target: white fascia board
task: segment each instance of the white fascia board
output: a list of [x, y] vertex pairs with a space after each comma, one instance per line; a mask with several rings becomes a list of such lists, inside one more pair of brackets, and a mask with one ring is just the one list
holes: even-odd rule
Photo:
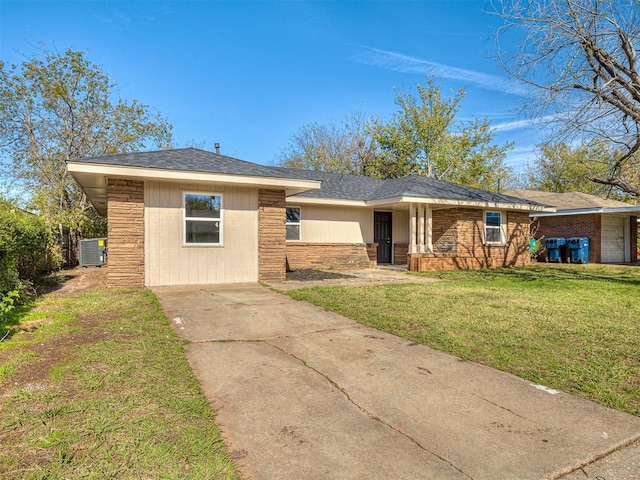
[[516, 203], [492, 202], [468, 200], [447, 199], [439, 198], [416, 197], [408, 196], [398, 196], [388, 198], [369, 201], [366, 203], [371, 206], [379, 206], [397, 203], [418, 203], [434, 205], [457, 206], [504, 210], [535, 211], [554, 212], [555, 208], [542, 205], [538, 206]]
[[229, 185], [286, 188], [288, 192], [297, 193], [321, 188], [321, 181], [286, 178], [199, 172], [161, 169], [107, 165], [77, 162], [68, 162], [67, 167], [69, 173], [87, 174], [112, 178], [131, 178], [143, 180], [162, 181], [180, 181], [196, 183], [216, 183]]
[[365, 201], [355, 200], [335, 199], [327, 198], [305, 197], [293, 195], [286, 198], [286, 202], [291, 204], [310, 205], [339, 206], [368, 207], [367, 203]]
[[632, 215], [636, 214], [640, 214], [640, 206], [635, 206], [631, 205], [628, 207], [598, 207], [567, 210], [557, 210], [552, 213], [539, 213], [534, 216], [546, 216], [573, 215], [596, 214], [615, 214], [620, 213]]

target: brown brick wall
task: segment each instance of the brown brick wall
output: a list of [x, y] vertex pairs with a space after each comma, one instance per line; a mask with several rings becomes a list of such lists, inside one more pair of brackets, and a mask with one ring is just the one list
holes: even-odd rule
[[[287, 266], [290, 270], [294, 270], [314, 268], [334, 268], [338, 269], [361, 268], [369, 268], [376, 265], [377, 249], [377, 245], [360, 243], [356, 244], [338, 243], [322, 243], [292, 242], [286, 244], [286, 250]], [[373, 262], [371, 257], [373, 254]]]
[[408, 269], [411, 271], [416, 271], [420, 272], [427, 271], [440, 271], [445, 270], [495, 268], [501, 266], [494, 258], [490, 257], [486, 258], [478, 257], [464, 257], [453, 254], [410, 254]]
[[505, 256], [502, 260], [502, 266], [523, 266], [531, 263], [531, 254], [529, 249], [530, 231], [530, 218], [528, 212], [507, 212], [507, 232]]
[[107, 282], [109, 287], [124, 286], [144, 287], [144, 185], [143, 181], [125, 180], [114, 180], [110, 179], [108, 183], [107, 215], [108, 221], [108, 257]]
[[505, 266], [518, 266], [530, 264], [529, 246], [529, 217], [528, 212], [506, 212], [507, 235], [505, 245], [484, 245], [482, 240], [483, 236], [483, 210], [457, 208], [455, 209], [437, 210], [433, 211], [433, 254], [409, 254], [409, 270], [416, 271], [463, 269], [494, 268]]
[[366, 245], [367, 252], [371, 267], [373, 267], [377, 266], [377, 255], [378, 243], [372, 243]]
[[281, 190], [260, 189], [258, 193], [258, 246], [259, 280], [266, 282], [286, 281], [286, 253], [285, 249], [286, 235], [285, 225], [286, 215], [285, 192]]
[[396, 243], [394, 246], [394, 265], [402, 265], [407, 264], [408, 260], [408, 244], [404, 244]]
[[600, 263], [601, 259], [601, 214], [585, 214], [583, 215], [567, 215], [536, 217], [533, 219], [531, 229], [534, 236], [539, 239], [543, 236], [546, 238], [555, 237], [562, 237], [566, 238], [577, 237], [587, 237], [589, 240], [589, 263]]

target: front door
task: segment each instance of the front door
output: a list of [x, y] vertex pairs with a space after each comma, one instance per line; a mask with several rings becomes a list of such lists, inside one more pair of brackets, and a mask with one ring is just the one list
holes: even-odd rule
[[374, 212], [374, 242], [378, 244], [377, 253], [377, 263], [382, 264], [387, 263], [391, 263], [392, 229], [392, 214], [389, 212]]

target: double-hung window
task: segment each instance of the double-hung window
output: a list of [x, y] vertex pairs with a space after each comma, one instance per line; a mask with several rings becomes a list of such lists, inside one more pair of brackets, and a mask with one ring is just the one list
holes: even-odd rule
[[301, 238], [301, 211], [300, 207], [286, 207], [286, 240], [291, 241], [299, 241]]
[[502, 212], [488, 211], [485, 212], [484, 227], [484, 235], [485, 243], [504, 243], [503, 235], [502, 220]]
[[222, 196], [217, 194], [195, 193], [184, 193], [184, 239], [185, 245], [222, 245]]

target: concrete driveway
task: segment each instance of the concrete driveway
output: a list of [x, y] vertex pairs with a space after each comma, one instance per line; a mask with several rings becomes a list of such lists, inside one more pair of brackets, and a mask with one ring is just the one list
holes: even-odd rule
[[621, 480], [638, 478], [640, 467], [640, 418], [630, 416], [471, 362], [360, 325], [348, 319], [254, 284], [230, 286], [157, 288], [153, 290], [180, 335], [188, 341], [187, 356], [206, 394], [218, 411], [217, 420], [239, 469], [247, 479], [299, 480], [304, 479], [537, 479], [548, 478]]

